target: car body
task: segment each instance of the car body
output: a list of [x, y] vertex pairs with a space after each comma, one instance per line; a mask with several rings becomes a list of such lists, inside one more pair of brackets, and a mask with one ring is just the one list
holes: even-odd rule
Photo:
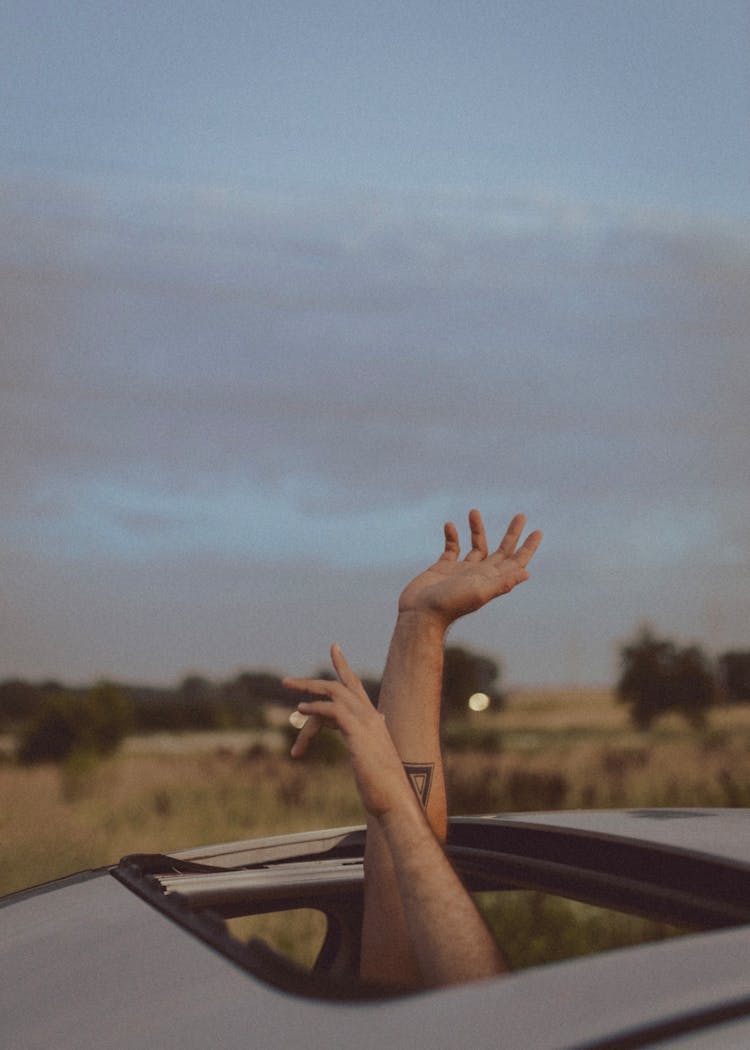
[[[637, 1046], [669, 1050], [726, 1050], [750, 1047], [750, 810], [683, 809], [545, 813], [453, 818], [447, 851], [470, 890], [503, 893], [521, 886], [677, 924], [691, 931], [669, 939], [526, 969], [504, 977], [447, 988], [400, 994], [360, 985], [355, 978], [362, 904], [364, 828], [345, 828], [210, 846], [168, 854], [133, 855], [114, 866], [80, 874], [9, 896], [0, 901], [0, 1024], [3, 1045], [19, 1050], [148, 1046], [156, 1048], [324, 1047], [497, 1048], [512, 1050], [618, 1050]], [[315, 966], [308, 971], [258, 941], [242, 942], [229, 935], [225, 924], [238, 916], [284, 911], [311, 906], [327, 916], [326, 934]]]

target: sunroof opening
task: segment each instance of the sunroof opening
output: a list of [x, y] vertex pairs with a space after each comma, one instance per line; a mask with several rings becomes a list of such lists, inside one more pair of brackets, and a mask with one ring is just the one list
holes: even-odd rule
[[[477, 819], [456, 825], [448, 848], [451, 859], [476, 901], [513, 971], [750, 921], [750, 873], [741, 862], [620, 837], [585, 834]], [[137, 856], [124, 861], [117, 877], [257, 977], [304, 996], [355, 999], [394, 994], [392, 989], [374, 989], [358, 981], [363, 895], [362, 841], [337, 851], [284, 841], [241, 845], [230, 854], [240, 865], [220, 868], [206, 863], [204, 857]]]
[[502, 951], [512, 971], [664, 939], [693, 932], [687, 928], [604, 907], [595, 906], [537, 890], [505, 890], [475, 893], [474, 899]]
[[232, 937], [245, 944], [257, 937], [262, 940], [271, 948], [297, 965], [311, 970], [319, 955], [325, 939], [328, 925], [328, 918], [321, 910], [310, 908], [297, 908], [283, 911], [234, 917], [225, 920], [228, 931]]

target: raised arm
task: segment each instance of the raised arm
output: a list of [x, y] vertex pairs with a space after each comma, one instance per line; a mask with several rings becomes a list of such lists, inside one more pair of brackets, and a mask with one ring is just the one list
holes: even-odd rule
[[374, 709], [356, 675], [351, 670], [337, 646], [332, 647], [331, 656], [338, 680], [285, 679], [284, 685], [323, 698], [299, 703], [300, 712], [319, 718], [339, 729], [349, 752], [357, 785], [369, 818], [368, 828], [377, 828], [392, 859], [397, 892], [401, 902], [402, 915], [422, 986], [436, 986], [492, 976], [503, 971], [503, 960], [492, 937], [430, 827], [386, 727], [384, 718]]
[[442, 771], [440, 740], [440, 701], [442, 688], [444, 640], [448, 629], [457, 619], [482, 607], [495, 598], [508, 592], [528, 578], [527, 566], [543, 538], [540, 532], [531, 533], [519, 549], [518, 543], [525, 524], [524, 515], [514, 516], [497, 550], [489, 551], [482, 517], [476, 509], [468, 513], [472, 548], [463, 560], [459, 560], [460, 551], [457, 529], [451, 522], [444, 526], [444, 549], [438, 560], [406, 586], [399, 599], [398, 615], [384, 671], [380, 697], [380, 708], [397, 749], [407, 767], [434, 766], [431, 784], [424, 783], [422, 798], [430, 824], [440, 839], [444, 838], [446, 827], [446, 802]]
[[[490, 552], [481, 513], [474, 509], [468, 514], [472, 548], [461, 561], [457, 528], [451, 522], [444, 526], [444, 549], [437, 561], [408, 584], [400, 596], [397, 618], [382, 679], [379, 706], [395, 746], [423, 806], [429, 824], [438, 840], [444, 842], [448, 820], [440, 738], [440, 706], [445, 636], [452, 622], [510, 591], [528, 578], [527, 567], [542, 539], [541, 532], [533, 532], [518, 546], [526, 522], [523, 514], [514, 516], [498, 547]], [[424, 983], [406, 923], [392, 854], [376, 821], [368, 820], [365, 866], [365, 906], [362, 937], [361, 975], [364, 980], [418, 987]], [[314, 715], [299, 734], [291, 754], [301, 758], [321, 723]]]
[[[464, 559], [460, 559], [458, 532], [453, 522], [444, 526], [444, 550], [436, 562], [407, 585], [399, 598], [398, 615], [384, 671], [379, 704], [394, 743], [422, 801], [429, 824], [441, 844], [446, 838], [447, 808], [440, 734], [440, 704], [442, 688], [444, 643], [448, 629], [459, 618], [478, 609], [528, 579], [527, 566], [542, 539], [540, 532], [533, 533], [518, 547], [526, 518], [515, 515], [498, 547], [490, 552], [481, 513], [474, 509], [468, 514], [472, 546]], [[361, 974], [364, 979], [383, 983], [397, 978], [417, 988], [426, 979], [416, 961], [411, 938], [403, 913], [393, 855], [385, 846], [380, 826], [369, 820], [365, 864], [365, 909], [362, 936]]]

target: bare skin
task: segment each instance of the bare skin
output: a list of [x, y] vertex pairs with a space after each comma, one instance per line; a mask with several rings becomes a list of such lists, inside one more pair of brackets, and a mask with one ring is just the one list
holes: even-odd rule
[[[482, 517], [476, 509], [468, 513], [472, 548], [461, 561], [457, 528], [451, 522], [444, 526], [444, 550], [436, 562], [407, 585], [399, 598], [398, 615], [384, 671], [378, 706], [402, 763], [408, 768], [431, 771], [429, 790], [423, 801], [425, 817], [438, 842], [446, 839], [447, 811], [440, 739], [440, 705], [445, 635], [454, 621], [482, 607], [528, 579], [527, 567], [542, 540], [541, 532], [533, 532], [518, 546], [526, 522], [522, 514], [514, 516], [498, 547], [490, 552]], [[405, 910], [397, 865], [379, 820], [369, 816], [365, 862], [365, 910], [362, 935], [361, 977], [365, 980], [416, 987], [423, 986], [427, 978], [416, 956], [413, 936]], [[320, 714], [313, 714], [298, 735], [291, 755], [301, 758], [322, 723]]]
[[378, 826], [392, 858], [398, 890], [411, 943], [424, 986], [439, 986], [493, 976], [503, 970], [503, 962], [494, 940], [435, 837], [411, 786], [382, 716], [374, 709], [358, 677], [352, 672], [340, 649], [333, 645], [330, 657], [339, 680], [284, 679], [285, 686], [323, 698], [299, 703], [299, 710], [339, 729], [350, 756], [358, 789], [370, 819]]

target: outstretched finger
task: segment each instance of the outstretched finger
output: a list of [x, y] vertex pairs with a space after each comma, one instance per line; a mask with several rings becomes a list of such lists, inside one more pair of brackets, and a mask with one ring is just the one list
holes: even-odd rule
[[483, 560], [488, 555], [488, 549], [485, 528], [481, 514], [477, 509], [472, 509], [469, 513], [469, 522], [472, 546], [471, 550], [464, 560], [469, 561], [474, 561]]
[[312, 740], [319, 732], [322, 727], [322, 721], [319, 716], [314, 715], [306, 716], [302, 715], [300, 711], [295, 711], [290, 718], [291, 725], [296, 725], [292, 719], [296, 718], [302, 721], [302, 726], [294, 742], [290, 753], [293, 758], [302, 758], [306, 753]]
[[516, 563], [525, 568], [529, 563], [539, 547], [542, 541], [543, 535], [540, 530], [534, 530], [525, 540], [523, 544], [513, 557]]
[[283, 687], [298, 692], [306, 692], [317, 696], [330, 697], [333, 689], [339, 688], [339, 683], [328, 679], [294, 678], [284, 677], [281, 683]]
[[335, 643], [330, 649], [331, 662], [340, 682], [348, 688], [361, 694], [364, 694], [364, 688], [359, 678], [349, 665], [340, 647]]
[[444, 526], [444, 549], [439, 560], [446, 560], [453, 561], [457, 560], [460, 552], [460, 547], [457, 528], [453, 522], [447, 522]]
[[513, 555], [521, 535], [526, 523], [526, 517], [522, 514], [517, 514], [512, 519], [498, 548], [498, 552], [507, 557]]

